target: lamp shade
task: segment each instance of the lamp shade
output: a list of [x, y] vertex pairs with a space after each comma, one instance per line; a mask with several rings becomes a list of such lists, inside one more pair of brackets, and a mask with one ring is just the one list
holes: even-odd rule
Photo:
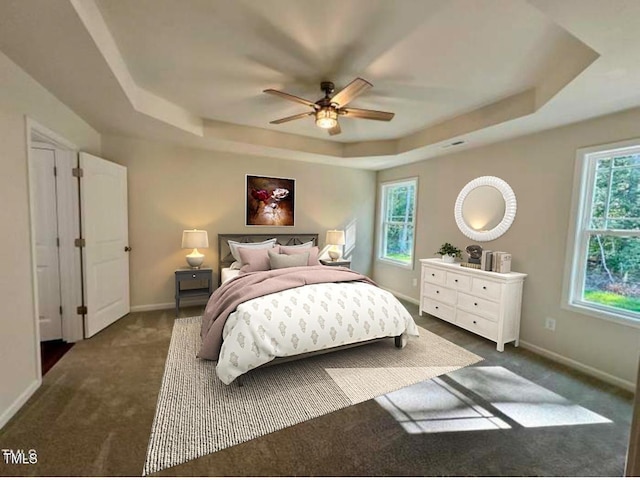
[[328, 230], [326, 234], [326, 244], [331, 245], [345, 245], [345, 232], [341, 230]]
[[184, 230], [182, 237], [182, 248], [207, 248], [209, 247], [207, 231], [193, 229], [195, 230]]

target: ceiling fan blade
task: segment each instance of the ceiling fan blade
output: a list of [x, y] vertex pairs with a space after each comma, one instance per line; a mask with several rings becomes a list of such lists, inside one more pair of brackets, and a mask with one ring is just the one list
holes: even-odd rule
[[395, 113], [380, 111], [363, 109], [351, 108], [347, 108], [343, 109], [339, 109], [338, 113], [347, 117], [368, 119], [382, 121], [390, 121], [394, 117]]
[[336, 126], [328, 130], [329, 135], [333, 136], [341, 133], [341, 128], [338, 122], [336, 125]]
[[272, 121], [271, 120], [270, 124], [279, 124], [295, 120], [314, 115], [315, 112], [307, 112], [299, 114], [298, 114], [291, 116]]
[[373, 86], [372, 84], [365, 80], [361, 78], [357, 78], [354, 80], [331, 98], [331, 102], [336, 104], [341, 107], [343, 107], [365, 91]]
[[315, 109], [317, 106], [315, 103], [305, 99], [287, 93], [272, 89], [267, 89], [262, 92], [278, 96], [282, 98], [302, 104], [310, 107]]

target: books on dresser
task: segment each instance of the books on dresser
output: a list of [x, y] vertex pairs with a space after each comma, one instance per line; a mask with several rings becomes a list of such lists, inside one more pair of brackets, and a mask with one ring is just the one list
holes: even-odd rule
[[501, 273], [509, 273], [511, 270], [511, 254], [506, 252], [501, 252], [498, 256], [498, 263], [495, 271]]
[[491, 271], [492, 263], [492, 250], [483, 250], [481, 257], [481, 262], [480, 269], [483, 270], [487, 271]]
[[[489, 254], [491, 257], [490, 264], [489, 268], [484, 269], [486, 270], [501, 273], [509, 273], [511, 270], [511, 254], [507, 252], [490, 252]], [[489, 260], [486, 261], [489, 263]]]
[[511, 270], [511, 264], [512, 256], [509, 252], [499, 251], [483, 250], [481, 258], [480, 270], [491, 271], [502, 273], [509, 273]]
[[510, 253], [501, 251], [499, 252], [493, 252], [492, 265], [492, 271], [500, 273], [509, 273], [511, 270], [511, 262], [512, 256]]

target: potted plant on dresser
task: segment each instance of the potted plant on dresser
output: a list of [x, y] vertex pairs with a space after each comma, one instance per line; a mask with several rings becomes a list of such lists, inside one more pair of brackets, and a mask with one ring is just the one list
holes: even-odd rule
[[436, 253], [442, 256], [442, 260], [447, 263], [454, 263], [456, 257], [460, 257], [461, 253], [461, 250], [449, 243], [444, 243]]

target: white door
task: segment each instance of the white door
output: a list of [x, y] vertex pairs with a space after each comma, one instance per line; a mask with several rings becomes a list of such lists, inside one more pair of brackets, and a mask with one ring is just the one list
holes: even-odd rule
[[85, 319], [85, 336], [90, 337], [130, 312], [129, 293], [128, 226], [127, 205], [127, 168], [89, 154], [80, 152], [80, 163], [82, 171], [81, 184], [81, 219], [82, 233], [86, 243], [83, 249], [84, 293], [84, 302], [87, 308]]
[[30, 163], [34, 204], [36, 264], [40, 337], [41, 341], [53, 340], [62, 338], [61, 294], [59, 269], [56, 179], [54, 175], [55, 161], [55, 150], [44, 148], [31, 148], [33, 161]]

